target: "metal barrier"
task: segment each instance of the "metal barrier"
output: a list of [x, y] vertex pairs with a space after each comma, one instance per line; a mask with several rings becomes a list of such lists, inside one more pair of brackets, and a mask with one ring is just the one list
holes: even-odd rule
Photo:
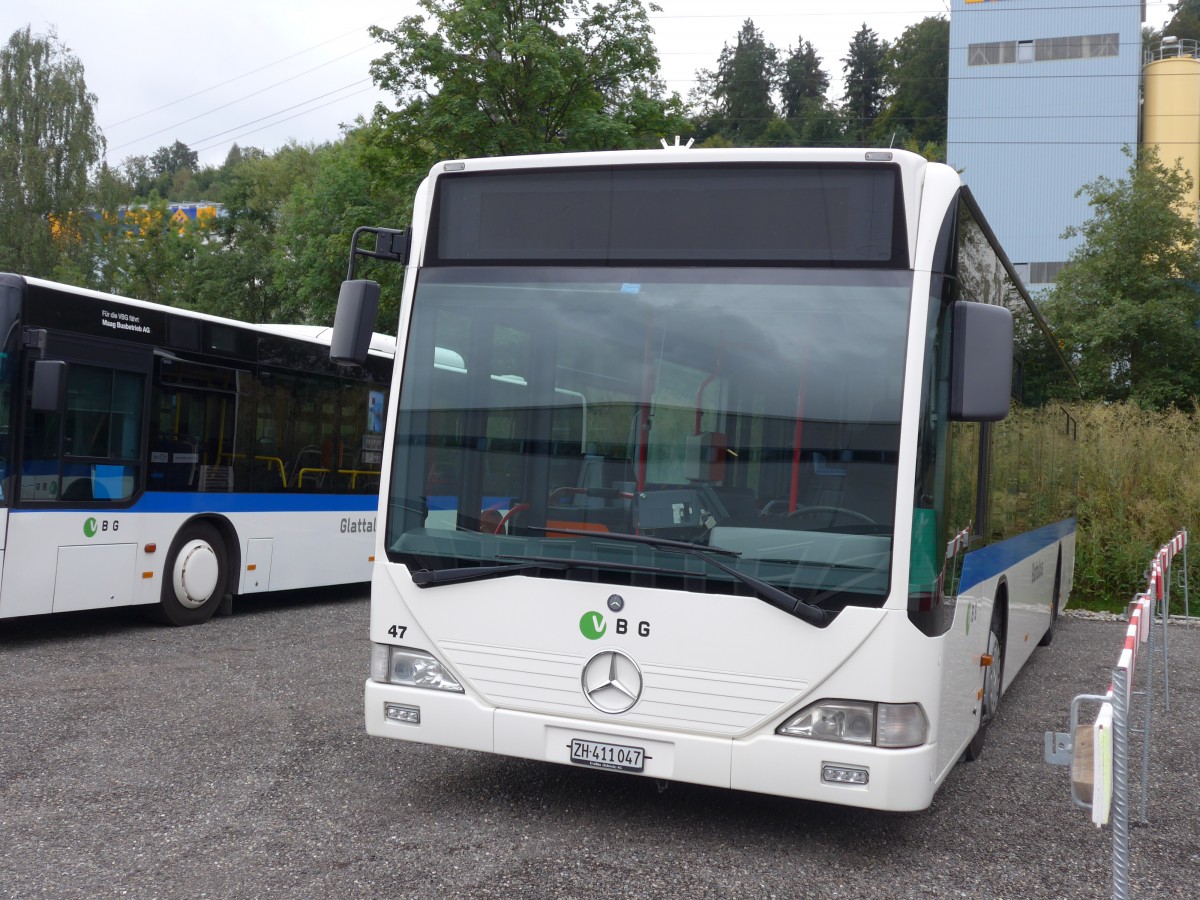
[[[1118, 900], [1127, 900], [1129, 893], [1130, 844], [1130, 735], [1141, 735], [1139, 824], [1147, 825], [1151, 737], [1151, 692], [1155, 683], [1155, 657], [1162, 657], [1162, 687], [1165, 710], [1170, 711], [1167, 627], [1170, 618], [1172, 561], [1181, 554], [1182, 586], [1185, 615], [1190, 616], [1187, 575], [1187, 531], [1181, 530], [1154, 555], [1147, 573], [1147, 590], [1136, 595], [1129, 607], [1129, 626], [1106, 694], [1081, 694], [1072, 699], [1069, 732], [1045, 732], [1045, 762], [1071, 768], [1072, 798], [1076, 805], [1091, 811], [1091, 820], [1098, 828], [1112, 822], [1112, 896]], [[1086, 703], [1099, 707], [1091, 724], [1080, 725], [1080, 710]], [[1134, 699], [1140, 700], [1142, 727], [1132, 728]], [[1142, 672], [1142, 690], [1134, 690], [1135, 676]]]

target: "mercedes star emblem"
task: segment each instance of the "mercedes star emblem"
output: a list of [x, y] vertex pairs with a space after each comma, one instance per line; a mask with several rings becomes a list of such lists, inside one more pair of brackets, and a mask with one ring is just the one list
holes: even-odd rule
[[583, 692], [589, 703], [599, 711], [610, 714], [620, 714], [632, 708], [640, 698], [643, 687], [642, 673], [636, 663], [624, 653], [614, 650], [607, 650], [596, 654], [584, 665], [582, 676]]

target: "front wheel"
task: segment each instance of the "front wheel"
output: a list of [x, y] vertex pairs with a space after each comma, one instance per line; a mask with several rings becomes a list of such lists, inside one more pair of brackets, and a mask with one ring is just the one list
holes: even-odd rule
[[988, 727], [998, 711], [1003, 681], [1004, 651], [1003, 624], [998, 602], [993, 611], [989, 631], [987, 653], [991, 661], [984, 669], [983, 687], [980, 701], [979, 728], [967, 747], [964, 756], [969, 761], [975, 761], [981, 757], [986, 740]]
[[228, 566], [225, 544], [216, 528], [209, 524], [201, 522], [188, 525], [180, 532], [172, 546], [164, 573], [160, 603], [157, 609], [157, 618], [164, 623], [179, 626], [198, 624], [210, 618], [216, 611], [226, 591]]

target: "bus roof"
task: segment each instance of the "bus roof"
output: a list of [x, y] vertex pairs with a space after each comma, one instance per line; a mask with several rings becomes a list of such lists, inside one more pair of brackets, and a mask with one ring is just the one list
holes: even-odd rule
[[[18, 276], [28, 284], [139, 308], [166, 310], [173, 314], [189, 318], [245, 328], [264, 333], [321, 344], [329, 346], [332, 328], [327, 326], [257, 323], [253, 323], [137, 299], [29, 276]], [[395, 337], [374, 332], [370, 347], [372, 352], [389, 356], [395, 356], [396, 342]]]

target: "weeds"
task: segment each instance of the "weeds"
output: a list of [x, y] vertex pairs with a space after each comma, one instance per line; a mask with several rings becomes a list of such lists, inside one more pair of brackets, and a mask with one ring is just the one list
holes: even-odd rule
[[[1096, 610], [1122, 610], [1136, 592], [1144, 589], [1146, 569], [1154, 553], [1182, 527], [1198, 538], [1191, 527], [1200, 509], [1200, 409], [1187, 412], [1176, 409], [1162, 412], [1149, 411], [1132, 404], [1094, 404], [1073, 409], [1079, 421], [1080, 460], [1077, 549], [1071, 605]], [[1199, 584], [1200, 545], [1189, 547], [1189, 584]], [[1182, 592], [1173, 592], [1173, 611], [1182, 612]], [[1174, 562], [1177, 575], [1182, 562], [1181, 557]]]

